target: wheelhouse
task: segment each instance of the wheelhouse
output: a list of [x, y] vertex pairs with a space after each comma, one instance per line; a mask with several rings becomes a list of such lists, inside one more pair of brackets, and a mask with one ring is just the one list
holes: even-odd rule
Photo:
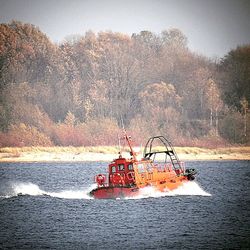
[[121, 157], [117, 159], [116, 159], [111, 163], [109, 165], [109, 171], [108, 169], [109, 177], [109, 185], [117, 186], [130, 186], [134, 184], [134, 172], [133, 161]]

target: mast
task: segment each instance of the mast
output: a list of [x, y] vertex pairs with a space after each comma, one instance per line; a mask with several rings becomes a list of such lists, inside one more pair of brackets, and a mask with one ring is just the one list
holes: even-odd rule
[[125, 128], [124, 131], [124, 137], [126, 140], [130, 149], [130, 153], [134, 160], [135, 161], [137, 161], [136, 154], [133, 149], [132, 146], [131, 141], [131, 137], [127, 135]]

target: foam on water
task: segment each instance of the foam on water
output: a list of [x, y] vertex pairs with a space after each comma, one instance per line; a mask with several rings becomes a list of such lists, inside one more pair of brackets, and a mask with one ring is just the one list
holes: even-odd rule
[[170, 192], [171, 195], [181, 195], [204, 196], [211, 196], [211, 194], [210, 194], [205, 191], [199, 186], [197, 182], [191, 181], [192, 182], [187, 182], [183, 184], [183, 185], [176, 189]]
[[11, 189], [12, 190], [9, 190], [8, 194], [0, 197], [5, 198], [9, 198], [21, 195], [40, 196], [45, 195], [58, 198], [67, 199], [92, 199], [88, 194], [92, 189], [96, 187], [95, 183], [88, 188], [79, 190], [64, 190], [57, 192], [50, 192], [40, 189], [38, 185], [31, 183], [32, 182], [23, 183], [19, 182], [21, 183], [13, 183]]
[[59, 192], [51, 192], [46, 194], [52, 197], [67, 199], [94, 199], [88, 195], [91, 190], [97, 187], [96, 186], [95, 184], [94, 184], [89, 187], [89, 188], [81, 190], [67, 190]]
[[126, 199], [138, 199], [154, 197], [155, 198], [159, 197], [172, 196], [210, 196], [212, 195], [208, 193], [203, 190], [196, 182], [192, 181], [193, 182], [187, 182], [182, 185], [176, 189], [172, 191], [170, 191], [166, 190], [165, 192], [161, 192], [157, 190], [153, 187], [146, 187], [140, 190], [140, 192], [137, 196], [129, 198]]
[[35, 196], [42, 195], [46, 194], [46, 192], [40, 189], [38, 185], [31, 183], [14, 183], [13, 186], [14, 196], [19, 195], [28, 195]]
[[[8, 198], [20, 195], [40, 196], [45, 195], [58, 198], [65, 199], [94, 199], [88, 195], [92, 189], [96, 188], [96, 184], [93, 184], [89, 187], [84, 189], [76, 190], [64, 190], [56, 192], [50, 192], [40, 189], [38, 185], [28, 182], [26, 183], [13, 183], [12, 186], [11, 191], [7, 192], [9, 193], [0, 197], [4, 198]], [[130, 198], [125, 199], [138, 199], [155, 197], [176, 196], [210, 196], [212, 195], [206, 192], [195, 182], [187, 182], [178, 188], [172, 191], [161, 192], [156, 190], [154, 187], [146, 187], [140, 190], [139, 194], [137, 196]]]

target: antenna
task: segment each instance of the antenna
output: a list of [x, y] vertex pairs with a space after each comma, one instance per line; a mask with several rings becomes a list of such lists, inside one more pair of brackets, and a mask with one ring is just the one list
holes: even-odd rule
[[122, 116], [120, 117], [121, 121], [122, 128], [123, 130], [124, 138], [127, 142], [130, 150], [130, 153], [134, 160], [137, 161], [136, 156], [136, 154], [133, 149], [131, 143], [131, 137], [127, 135], [126, 129], [125, 128]]
[[122, 116], [120, 117], [121, 121], [121, 125], [123, 130], [125, 130], [124, 122]]
[[125, 129], [124, 130], [124, 137], [128, 144], [130, 151], [130, 153], [134, 160], [137, 161], [136, 156], [136, 154], [133, 149], [131, 143], [131, 137], [127, 135], [127, 133]]
[[117, 134], [118, 141], [119, 153], [120, 155], [121, 153], [121, 143], [119, 134]]

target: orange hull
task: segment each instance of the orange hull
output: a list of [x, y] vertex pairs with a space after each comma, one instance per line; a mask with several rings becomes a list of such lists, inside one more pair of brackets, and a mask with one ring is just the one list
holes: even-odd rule
[[135, 197], [139, 195], [140, 194], [140, 190], [146, 187], [152, 186], [153, 187], [157, 190], [161, 192], [166, 192], [171, 191], [179, 187], [184, 184], [182, 183], [188, 182], [187, 178], [180, 176], [170, 181], [166, 181], [162, 183], [157, 182], [157, 183], [146, 184], [139, 187], [130, 187], [120, 186], [113, 187], [109, 186], [99, 187], [91, 191], [90, 194], [93, 197], [97, 199], [107, 199], [126, 198]]
[[113, 199], [130, 197], [134, 197], [138, 195], [139, 193], [139, 189], [135, 187], [98, 187], [90, 192], [90, 196], [94, 197], [96, 199]]
[[186, 178], [180, 177], [178, 177], [173, 180], [169, 181], [170, 182], [166, 181], [165, 183], [156, 183], [156, 185], [153, 185], [156, 189], [162, 192], [171, 191], [178, 188], [179, 187], [185, 182], [189, 182], [188, 181]]

